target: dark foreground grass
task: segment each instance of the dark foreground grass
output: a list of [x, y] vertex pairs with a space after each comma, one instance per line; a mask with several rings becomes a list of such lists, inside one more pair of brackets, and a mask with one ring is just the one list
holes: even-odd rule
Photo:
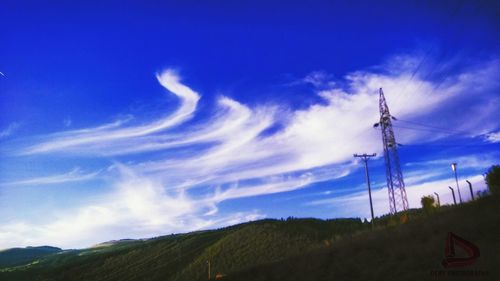
[[[314, 250], [302, 255], [285, 259], [274, 263], [252, 267], [229, 276], [224, 280], [250, 280], [254, 281], [263, 280], [400, 280], [500, 280], [500, 196], [483, 198], [477, 201], [464, 204], [458, 207], [448, 208], [429, 215], [421, 215], [405, 224], [393, 227], [380, 228], [372, 232], [365, 232], [351, 238], [344, 239], [328, 248]], [[440, 264], [444, 257], [445, 239], [449, 231], [472, 242], [480, 248], [480, 256], [472, 266], [450, 269], [446, 269]], [[457, 248], [457, 255], [466, 255]]]

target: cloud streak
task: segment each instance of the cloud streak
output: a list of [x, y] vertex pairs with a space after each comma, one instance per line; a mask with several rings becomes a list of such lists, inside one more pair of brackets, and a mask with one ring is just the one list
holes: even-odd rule
[[18, 122], [14, 122], [10, 124], [9, 124], [6, 128], [0, 131], [0, 139], [2, 139], [11, 136], [15, 131], [19, 129], [20, 125]]
[[165, 130], [181, 123], [189, 119], [196, 108], [200, 96], [191, 89], [180, 83], [180, 78], [171, 70], [167, 70], [156, 76], [161, 85], [179, 98], [181, 103], [180, 107], [171, 115], [148, 124], [131, 127], [120, 127], [121, 122], [117, 122], [110, 124], [94, 128], [66, 132], [52, 136], [48, 136], [48, 140], [36, 145], [29, 147], [23, 154], [32, 154], [62, 151], [83, 151], [90, 147], [100, 147], [105, 149], [109, 145], [120, 141], [143, 136]]
[[500, 132], [496, 132], [492, 133], [486, 135], [486, 140], [491, 143], [496, 143], [500, 142]]
[[191, 231], [257, 219], [264, 217], [258, 211], [242, 212], [221, 216], [217, 218], [198, 215], [209, 210], [211, 202], [206, 200], [194, 200], [182, 191], [170, 193], [166, 191], [160, 183], [137, 173], [123, 165], [115, 165], [118, 179], [113, 185], [111, 192], [101, 196], [88, 205], [48, 215], [52, 218], [49, 222], [41, 224], [35, 224], [28, 221], [19, 221], [3, 223], [0, 227], [0, 249], [14, 245], [20, 246], [39, 245], [58, 245], [66, 248], [87, 247], [96, 243], [108, 240], [116, 239], [125, 235], [129, 238], [141, 238], [173, 233]]
[[34, 178], [23, 180], [4, 183], [0, 183], [0, 186], [10, 186], [31, 185], [35, 186], [40, 185], [59, 184], [71, 182], [84, 181], [95, 179], [100, 173], [100, 171], [96, 172], [87, 173], [83, 173], [80, 168], [76, 168], [71, 171], [63, 174], [46, 176], [42, 177]]

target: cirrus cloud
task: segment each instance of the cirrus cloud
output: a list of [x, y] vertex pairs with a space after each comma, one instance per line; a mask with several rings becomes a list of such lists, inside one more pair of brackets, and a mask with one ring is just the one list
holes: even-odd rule
[[[391, 63], [376, 69], [357, 71], [346, 75], [342, 83], [321, 83], [327, 86], [316, 93], [323, 101], [304, 109], [292, 109], [282, 105], [261, 105], [251, 107], [227, 96], [220, 96], [212, 116], [186, 124], [196, 113], [200, 95], [182, 82], [178, 75], [171, 71], [162, 72], [157, 77], [160, 84], [179, 98], [180, 105], [172, 114], [138, 125], [132, 125], [129, 118], [96, 127], [66, 131], [35, 138], [32, 144], [15, 149], [22, 158], [56, 154], [77, 158], [81, 157], [112, 160], [114, 169], [105, 169], [101, 172], [114, 188], [112, 192], [103, 196], [99, 201], [67, 211], [70, 215], [54, 215], [54, 222], [46, 224], [19, 222], [3, 225], [0, 245], [8, 245], [7, 239], [13, 239], [23, 245], [40, 241], [62, 241], [59, 245], [76, 246], [89, 245], [105, 239], [117, 239], [126, 230], [130, 237], [140, 237], [205, 228], [245, 219], [263, 217], [260, 210], [230, 215], [218, 213], [218, 207], [221, 202], [306, 188], [314, 183], [345, 177], [356, 167], [351, 154], [366, 151], [381, 155], [380, 132], [371, 127], [379, 118], [377, 89], [383, 86], [391, 111], [400, 119], [428, 123], [469, 133], [463, 138], [473, 138], [498, 129], [500, 97], [495, 93], [500, 88], [496, 78], [500, 73], [498, 60], [477, 63], [445, 78], [428, 79], [412, 73], [413, 57], [398, 57], [397, 70]], [[426, 143], [449, 138], [449, 132], [397, 129], [398, 141], [407, 144]], [[409, 182], [409, 195], [418, 197], [431, 187], [416, 187], [421, 179], [429, 179], [429, 175], [415, 175]], [[315, 203], [342, 204], [364, 200], [361, 193], [354, 196]], [[16, 182], [25, 184], [41, 180], [56, 182], [61, 178], [53, 175], [37, 179], [22, 179]], [[67, 174], [69, 179], [88, 180], [87, 175], [78, 171]], [[154, 152], [155, 158], [141, 155]], [[432, 176], [436, 184], [444, 184]], [[116, 179], [112, 176], [115, 171], [119, 171]], [[101, 237], [91, 233], [105, 233]]]

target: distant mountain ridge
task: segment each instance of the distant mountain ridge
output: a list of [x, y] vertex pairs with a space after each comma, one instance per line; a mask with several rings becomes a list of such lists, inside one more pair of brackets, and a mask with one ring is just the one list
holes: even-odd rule
[[0, 251], [0, 268], [3, 267], [14, 266], [24, 264], [49, 255], [64, 251], [61, 248], [49, 246], [39, 246], [35, 247], [29, 246], [24, 248], [13, 248]]
[[107, 247], [110, 246], [115, 245], [121, 243], [125, 243], [139, 241], [144, 240], [142, 239], [119, 239], [117, 240], [112, 240], [96, 244], [90, 247], [91, 248]]

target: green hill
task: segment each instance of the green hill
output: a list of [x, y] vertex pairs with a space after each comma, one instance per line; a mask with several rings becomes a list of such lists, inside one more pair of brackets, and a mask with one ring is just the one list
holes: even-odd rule
[[445, 237], [450, 231], [476, 244], [481, 251], [481, 255], [475, 264], [466, 268], [459, 268], [451, 271], [473, 270], [485, 276], [473, 276], [474, 280], [495, 280], [499, 275], [498, 269], [500, 248], [500, 196], [491, 196], [455, 207], [443, 207], [430, 214], [425, 214], [420, 210], [412, 210], [409, 215], [410, 219], [406, 224], [401, 218], [387, 216], [376, 220], [376, 229], [372, 231], [369, 223], [356, 219], [318, 220], [314, 219], [262, 220], [216, 230], [166, 236], [145, 240], [127, 240], [116, 243], [107, 243], [88, 249], [62, 252], [43, 257], [25, 265], [0, 268], [0, 280], [207, 280], [207, 260], [211, 263], [212, 276], [218, 273], [225, 275], [224, 280], [423, 280], [448, 277], [432, 277], [435, 273], [450, 274], [440, 264], [444, 256]]
[[40, 246], [38, 247], [14, 248], [0, 251], [0, 268], [13, 266], [25, 264], [30, 262], [52, 254], [57, 253], [62, 251], [62, 249], [56, 247], [46, 246]]

